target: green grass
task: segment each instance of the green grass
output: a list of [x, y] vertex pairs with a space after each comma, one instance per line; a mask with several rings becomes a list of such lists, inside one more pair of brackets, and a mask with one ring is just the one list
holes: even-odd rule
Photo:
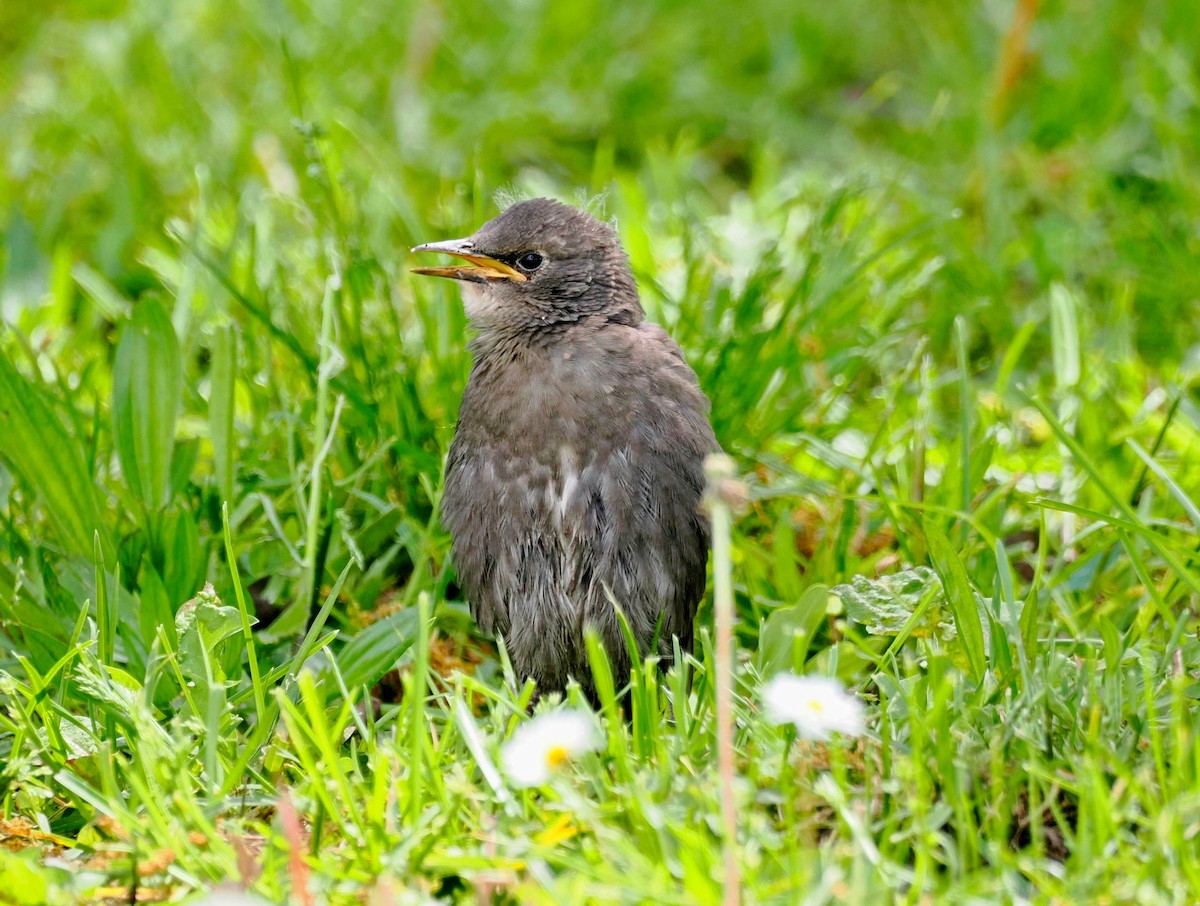
[[[702, 3], [307, 4], [92, 2], [0, 6], [0, 730], [0, 903], [127, 902], [132, 877], [149, 892], [182, 897], [243, 876], [268, 900], [323, 903], [452, 901], [720, 903], [723, 877], [711, 600], [702, 606], [696, 655], [681, 672], [634, 674], [630, 721], [604, 719], [606, 749], [580, 760], [540, 793], [514, 789], [492, 766], [530, 699], [468, 619], [437, 515], [442, 466], [468, 364], [464, 318], [452, 287], [409, 277], [409, 246], [467, 232], [496, 212], [496, 196], [544, 193], [596, 206], [619, 223], [649, 312], [678, 338], [713, 402], [713, 426], [748, 487], [730, 539], [737, 661], [734, 677], [736, 848], [745, 902], [1194, 902], [1200, 898], [1200, 380], [1200, 25], [1188, 0], [1045, 0], [1023, 46], [1004, 51], [1013, 3]], [[786, 668], [838, 677], [869, 704], [866, 737], [821, 746], [798, 741], [759, 714], [763, 680]], [[920, 567], [901, 594], [884, 593], [877, 578]], [[483, 657], [470, 676], [445, 667]]]

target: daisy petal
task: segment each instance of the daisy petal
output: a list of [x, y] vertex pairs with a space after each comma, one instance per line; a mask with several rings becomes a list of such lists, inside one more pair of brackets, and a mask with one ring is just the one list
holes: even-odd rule
[[763, 689], [763, 703], [767, 719], [776, 724], [792, 723], [802, 737], [817, 740], [826, 740], [834, 732], [847, 736], [861, 735], [865, 728], [865, 710], [861, 701], [847, 692], [838, 681], [825, 677], [803, 677], [790, 674], [779, 674], [771, 679]]
[[501, 749], [501, 764], [505, 773], [514, 785], [521, 787], [541, 786], [548, 782], [553, 772], [585, 752], [597, 750], [603, 743], [593, 718], [584, 712], [567, 710], [541, 714], [518, 727]]

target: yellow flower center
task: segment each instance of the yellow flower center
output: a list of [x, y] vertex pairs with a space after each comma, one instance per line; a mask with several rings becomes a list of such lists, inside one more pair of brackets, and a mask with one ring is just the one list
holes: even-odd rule
[[555, 769], [561, 766], [569, 760], [570, 754], [566, 747], [559, 745], [548, 747], [546, 754], [546, 763], [550, 768]]
[[823, 712], [824, 708], [823, 702], [815, 698], [809, 700], [808, 705], [811, 711], [818, 713]]

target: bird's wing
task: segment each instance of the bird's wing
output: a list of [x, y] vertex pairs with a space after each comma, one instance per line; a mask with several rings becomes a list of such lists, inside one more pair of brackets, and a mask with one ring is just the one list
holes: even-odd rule
[[706, 455], [720, 450], [708, 419], [709, 404], [677, 344], [657, 325], [644, 322], [627, 329], [627, 340], [635, 347], [629, 360], [635, 363], [621, 406], [630, 413], [630, 432], [625, 446], [614, 454], [624, 459], [623, 468], [610, 470], [611, 474], [626, 476], [627, 485], [607, 495], [617, 560], [611, 566], [625, 595], [627, 614], [652, 630], [661, 614], [660, 646], [668, 653], [672, 634], [679, 637], [686, 650], [691, 646], [693, 617], [704, 591], [709, 543], [709, 524], [699, 508], [705, 482], [703, 465]]
[[505, 488], [496, 480], [497, 465], [489, 448], [479, 443], [479, 439], [461, 424], [452, 444], [448, 456], [441, 514], [443, 522], [452, 534], [455, 573], [469, 603], [473, 617], [482, 630], [490, 634], [502, 632], [507, 628], [507, 614], [496, 606], [504, 604], [493, 592], [497, 559], [495, 549], [497, 533], [491, 524], [503, 521]]

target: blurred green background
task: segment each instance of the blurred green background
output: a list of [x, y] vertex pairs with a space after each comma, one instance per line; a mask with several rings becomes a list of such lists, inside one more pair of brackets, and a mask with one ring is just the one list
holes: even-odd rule
[[[822, 795], [783, 815], [766, 797], [747, 807], [746, 859], [762, 899], [844, 870], [867, 903], [903, 876], [917, 898], [973, 891], [992, 902], [1055, 889], [1069, 903], [1110, 891], [1200, 889], [1195, 853], [1196, 525], [1200, 513], [1200, 20], [1194, 0], [836, 0], [832, 2], [445, 2], [6, 0], [0, 7], [0, 697], [22, 721], [0, 714], [0, 815], [29, 814], [64, 840], [114, 841], [101, 819], [159, 810], [158, 783], [178, 781], [178, 796], [148, 845], [174, 847], [193, 887], [231, 876], [237, 855], [207, 824], [219, 816], [269, 834], [269, 809], [245, 812], [246, 789], [269, 806], [288, 783], [304, 808], [328, 802], [329, 827], [375, 847], [313, 846], [313, 856], [371, 878], [388, 866], [447, 885], [494, 861], [477, 829], [500, 814], [501, 852], [542, 859], [566, 886], [585, 863], [602, 892], [643, 878], [665, 889], [712, 856], [716, 828], [709, 697], [693, 695], [695, 714], [639, 741], [643, 761], [589, 791], [604, 813], [573, 843], [537, 842], [554, 815], [527, 799], [522, 812], [483, 787], [436, 679], [427, 705], [390, 713], [411, 752], [361, 728], [363, 760], [396, 772], [404, 815], [434, 814], [410, 866], [381, 820], [348, 827], [376, 771], [347, 780], [337, 809], [296, 740], [275, 733], [283, 687], [295, 701], [305, 622], [330, 594], [318, 682], [303, 691], [315, 726], [344, 697], [396, 697], [398, 674], [428, 655], [412, 604], [429, 604], [437, 673], [478, 666], [470, 702], [490, 701], [488, 738], [503, 739], [518, 711], [457, 590], [437, 512], [442, 464], [469, 364], [466, 324], [452, 285], [409, 277], [412, 245], [469, 233], [510, 198], [546, 193], [616, 219], [649, 313], [679, 340], [712, 401], [715, 432], [753, 486], [733, 541], [742, 666], [738, 743], [772, 753], [738, 765], [755, 789], [775, 790], [789, 747], [754, 714], [759, 677], [783, 667], [835, 675], [871, 700], [871, 737]], [[888, 613], [825, 611], [828, 587], [927, 563], [929, 526], [944, 531], [966, 570], [951, 597], [909, 624], [924, 585]], [[200, 643], [176, 613], [208, 580], [227, 607], [244, 600], [261, 622]], [[970, 663], [943, 610], [977, 598], [989, 641]], [[874, 859], [847, 848], [861, 833], [832, 811], [872, 796]], [[264, 888], [285, 890], [288, 845], [269, 846]], [[720, 880], [696, 868], [692, 890], [716, 897]], [[312, 733], [341, 753], [344, 723]], [[617, 721], [611, 751], [630, 748]], [[654, 770], [693, 759], [697, 772]]]
[[631, 180], [664, 217], [685, 196], [698, 212], [725, 211], [740, 193], [764, 194], [797, 177], [826, 184], [861, 176], [893, 186], [895, 205], [915, 198], [945, 260], [924, 301], [934, 327], [965, 306], [987, 323], [989, 340], [1002, 340], [1039, 285], [1062, 278], [1086, 287], [1098, 319], [1119, 311], [1132, 317], [1139, 351], [1155, 361], [1180, 359], [1195, 333], [1197, 291], [1197, 76], [1200, 28], [1191, 3], [1165, 0], [1050, 1], [1039, 11], [1012, 86], [1002, 86], [1001, 46], [1015, 10], [1011, 2], [756, 2], [735, 10], [713, 4], [529, 2], [476, 5], [445, 3], [6, 3], [0, 14], [0, 193], [5, 317], [46, 298], [57, 264], [84, 262], [128, 297], [162, 286], [145, 251], [170, 246], [163, 229], [170, 218], [216, 217], [229, 230], [246, 227], [265, 194], [288, 214], [299, 196], [313, 206], [322, 201], [296, 121], [319, 127], [338, 182], [336, 205], [362, 256], [392, 273], [413, 241], [492, 215], [491, 192], [504, 185], [593, 194]]

